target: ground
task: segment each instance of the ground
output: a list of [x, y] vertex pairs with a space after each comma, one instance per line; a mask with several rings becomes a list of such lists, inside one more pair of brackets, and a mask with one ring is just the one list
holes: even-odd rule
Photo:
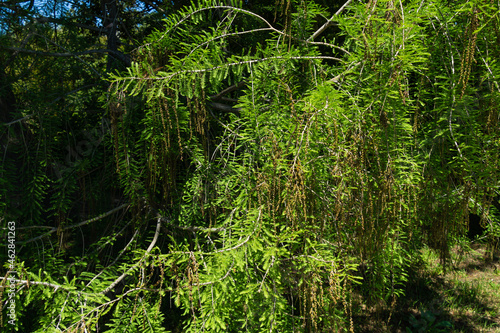
[[463, 245], [455, 247], [451, 252], [451, 262], [445, 272], [440, 264], [438, 256], [434, 251], [428, 249], [422, 250], [422, 258], [412, 269], [406, 290], [405, 296], [401, 297], [390, 304], [377, 304], [372, 306], [360, 305], [354, 315], [354, 332], [456, 332], [473, 333], [477, 332], [500, 333], [500, 251], [488, 252], [486, 244], [478, 242], [470, 244], [465, 241]]

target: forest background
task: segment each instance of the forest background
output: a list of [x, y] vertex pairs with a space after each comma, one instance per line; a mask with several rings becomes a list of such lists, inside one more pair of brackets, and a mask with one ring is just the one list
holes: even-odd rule
[[427, 247], [438, 253], [443, 269], [450, 266], [450, 249], [467, 241], [471, 213], [478, 217], [487, 245], [487, 256], [493, 256], [500, 234], [500, 140], [499, 115], [500, 4], [493, 0], [449, 1], [442, 0], [294, 1], [211, 2], [106, 0], [98, 1], [0, 1], [0, 214], [2, 222], [2, 330], [28, 332], [261, 332], [305, 332], [358, 331], [354, 314], [368, 304], [382, 304], [394, 310], [405, 293], [410, 271]]

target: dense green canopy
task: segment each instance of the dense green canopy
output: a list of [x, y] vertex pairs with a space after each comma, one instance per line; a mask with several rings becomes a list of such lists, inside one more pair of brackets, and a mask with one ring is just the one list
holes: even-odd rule
[[[500, 235], [500, 66], [499, 4], [482, 0], [462, 1], [390, 0], [350, 1], [213, 2], [107, 1], [57, 2], [39, 6], [37, 2], [9, 1], [0, 3], [0, 142], [3, 150], [0, 166], [0, 217], [7, 232], [15, 224], [15, 234], [0, 241], [9, 251], [1, 274], [4, 287], [15, 283], [15, 322], [4, 313], [3, 325], [24, 332], [88, 331], [119, 332], [213, 332], [306, 332], [355, 331], [352, 301], [394, 303], [404, 294], [409, 270], [424, 245], [437, 250], [445, 268], [451, 247], [467, 234], [469, 213], [478, 214], [493, 251]], [[13, 294], [7, 291], [2, 295], [6, 307]]]

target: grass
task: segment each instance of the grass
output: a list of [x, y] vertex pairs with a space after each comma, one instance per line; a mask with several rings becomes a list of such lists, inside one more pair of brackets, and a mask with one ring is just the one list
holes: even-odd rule
[[358, 310], [353, 317], [356, 327], [355, 332], [453, 332], [473, 333], [477, 332], [500, 333], [500, 269], [499, 252], [494, 253], [493, 258], [487, 258], [485, 244], [466, 244], [451, 250], [451, 265], [445, 272], [440, 264], [438, 255], [429, 249], [422, 250], [421, 260], [412, 267], [406, 289], [405, 296], [388, 305], [384, 304], [377, 304], [369, 307], [360, 304]]

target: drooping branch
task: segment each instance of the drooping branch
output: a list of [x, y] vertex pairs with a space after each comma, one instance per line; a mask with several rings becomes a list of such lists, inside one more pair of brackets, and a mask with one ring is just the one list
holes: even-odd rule
[[[84, 292], [79, 290], [67, 288], [66, 286], [58, 284], [48, 282], [40, 281], [33, 281], [17, 279], [13, 279], [8, 277], [0, 277], [0, 281], [11, 281], [17, 284], [17, 285], [30, 286], [34, 285], [47, 287], [54, 288], [54, 291], [60, 290], [65, 291], [70, 293], [86, 295], [91, 296], [95, 295], [95, 293], [88, 292]], [[119, 297], [121, 298], [125, 296], [125, 295], [135, 291], [147, 291], [158, 292], [158, 289], [148, 288], [132, 288]], [[106, 303], [99, 306], [102, 307], [108, 304]], [[8, 304], [4, 304], [4, 308], [5, 306]]]
[[[64, 227], [61, 231], [64, 231], [82, 226], [102, 219], [114, 213], [115, 212], [125, 208], [130, 205], [127, 203], [119, 206], [113, 209], [94, 218], [75, 224]], [[57, 232], [58, 228], [54, 227], [45, 227], [51, 229], [43, 234], [25, 241], [19, 241], [14, 243], [24, 245], [36, 241], [52, 234], [53, 233]], [[29, 226], [27, 227], [22, 227], [18, 229], [38, 228], [41, 228], [41, 226]], [[1, 244], [4, 246], [5, 244]]]
[[[95, 280], [104, 273], [106, 268], [113, 266], [131, 245], [135, 239], [135, 238], [138, 234], [138, 230], [136, 230], [134, 234], [132, 236], [130, 240], [127, 244], [119, 253], [115, 258], [115, 260], [109, 265], [99, 273], [94, 276], [86, 285], [85, 287], [87, 287]], [[119, 234], [127, 228], [130, 223], [130, 221], [121, 231], [116, 234]]]
[[[257, 217], [253, 230], [246, 238], [246, 239], [239, 243], [229, 248], [222, 248], [224, 249], [217, 250], [210, 252], [206, 252], [205, 255], [211, 255], [226, 252], [233, 251], [241, 247], [247, 243], [255, 233], [257, 229], [259, 226], [262, 212], [262, 208], [261, 208]], [[170, 254], [192, 254], [197, 252], [188, 251], [190, 252], [184, 251], [171, 251]]]
[[153, 76], [149, 76], [149, 72], [147, 76], [123, 76], [115, 79], [114, 82], [125, 82], [130, 80], [145, 81], [161, 81], [163, 80], [167, 82], [171, 81], [174, 77], [179, 75], [184, 74], [207, 73], [213, 71], [232, 67], [237, 66], [242, 66], [254, 64], [268, 61], [277, 60], [287, 60], [285, 61], [294, 60], [331, 60], [335, 61], [342, 62], [342, 59], [336, 57], [328, 56], [291, 56], [287, 57], [283, 56], [272, 56], [263, 58], [253, 59], [227, 63], [207, 68], [200, 69], [186, 70], [180, 70], [176, 72], [170, 73], [164, 73], [161, 75]]
[[[272, 31], [286, 37], [288, 37], [298, 41], [301, 41], [313, 44], [329, 46], [340, 50], [344, 52], [349, 53], [348, 51], [338, 46], [332, 44], [321, 42], [313, 42], [313, 39], [323, 32], [332, 22], [333, 18], [342, 12], [352, 0], [348, 0], [332, 17], [328, 22], [323, 25], [315, 34], [305, 41], [289, 34], [274, 27], [273, 27], [271, 23], [261, 16], [251, 11], [236, 7], [224, 5], [204, 7], [190, 13], [184, 17], [169, 29], [157, 40], [154, 42], [158, 42], [168, 35], [169, 32], [174, 29], [194, 15], [200, 12], [205, 11], [214, 10], [212, 9], [220, 10], [224, 9], [242, 13], [256, 18], [265, 24], [267, 27], [229, 33], [218, 36], [197, 46], [193, 50], [215, 40], [231, 36], [240, 35], [262, 31]], [[153, 43], [147, 43], [141, 47], [147, 47]]]
[[[234, 258], [233, 261], [231, 264], [231, 265], [227, 271], [224, 276], [214, 281], [211, 281], [199, 283], [193, 283], [192, 286], [198, 286], [196, 287], [206, 286], [210, 285], [215, 284], [222, 281], [226, 279], [233, 270], [234, 264]], [[184, 285], [180, 288], [186, 289], [190, 287], [189, 285]]]
[[161, 223], [161, 218], [158, 218], [155, 233], [153, 239], [150, 244], [145, 253], [140, 260], [136, 263], [120, 276], [111, 283], [102, 293], [102, 294], [106, 294], [116, 287], [130, 272], [140, 265], [140, 264], [146, 257], [151, 251], [157, 242], [160, 231]]
[[27, 285], [40, 285], [48, 287], [54, 288], [54, 292], [60, 289], [66, 291], [70, 291], [70, 290], [61, 285], [51, 283], [47, 282], [37, 281], [32, 281], [16, 279], [12, 279], [3, 277], [0, 277], [0, 281], [7, 280], [15, 282], [16, 284]]

